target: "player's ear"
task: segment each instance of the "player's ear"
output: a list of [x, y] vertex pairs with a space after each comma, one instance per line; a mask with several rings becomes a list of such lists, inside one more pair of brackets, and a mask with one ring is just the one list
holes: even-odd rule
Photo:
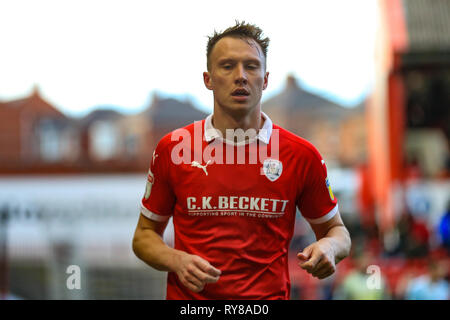
[[265, 90], [267, 88], [268, 84], [268, 82], [269, 72], [266, 72], [264, 76], [263, 90]]
[[204, 83], [207, 89], [212, 90], [213, 90], [212, 85], [211, 76], [209, 72], [203, 72], [203, 77]]

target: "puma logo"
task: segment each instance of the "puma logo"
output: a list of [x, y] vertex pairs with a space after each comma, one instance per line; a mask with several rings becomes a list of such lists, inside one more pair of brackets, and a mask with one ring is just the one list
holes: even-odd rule
[[206, 169], [206, 168], [209, 164], [211, 161], [212, 160], [208, 160], [205, 166], [202, 165], [196, 161], [192, 161], [191, 166], [193, 167], [202, 168], [205, 173], [207, 177], [208, 173]]

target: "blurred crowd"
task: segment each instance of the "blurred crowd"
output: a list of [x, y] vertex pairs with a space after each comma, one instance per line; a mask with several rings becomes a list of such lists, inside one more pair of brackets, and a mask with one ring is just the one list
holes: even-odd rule
[[395, 232], [381, 236], [376, 226], [365, 226], [353, 221], [345, 222], [352, 237], [352, 248], [350, 256], [339, 263], [335, 274], [324, 280], [315, 279], [298, 267], [295, 255], [297, 248], [306, 245], [308, 238], [303, 235], [296, 235], [291, 246], [290, 268], [292, 285], [291, 299], [333, 299], [340, 300], [344, 299], [381, 300], [450, 300], [450, 204], [437, 225], [432, 225], [408, 212], [404, 212], [394, 228]]

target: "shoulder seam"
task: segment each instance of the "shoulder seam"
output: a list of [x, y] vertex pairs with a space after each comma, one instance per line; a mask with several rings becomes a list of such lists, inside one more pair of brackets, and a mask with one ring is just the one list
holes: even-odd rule
[[[299, 137], [297, 137], [303, 140], [303, 141], [301, 141], [297, 140], [292, 137], [288, 135], [286, 135], [285, 138], [294, 143], [298, 146], [308, 150], [308, 151], [314, 155], [314, 157], [318, 159], [318, 160], [322, 160], [321, 155], [320, 155], [318, 150], [317, 149], [312, 143], [307, 140], [303, 138]], [[292, 135], [294, 135], [294, 134], [285, 129], [281, 128], [283, 130], [287, 132]], [[305, 141], [307, 143], [304, 143], [302, 142]]]

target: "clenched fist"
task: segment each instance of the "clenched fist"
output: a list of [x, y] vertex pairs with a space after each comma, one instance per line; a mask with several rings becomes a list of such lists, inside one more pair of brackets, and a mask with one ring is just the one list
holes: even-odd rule
[[335, 272], [336, 268], [335, 256], [333, 248], [326, 238], [325, 238], [313, 243], [304, 249], [302, 252], [298, 253], [297, 258], [300, 260], [299, 265], [301, 268], [305, 270], [313, 276], [319, 279], [323, 279], [330, 276]]
[[203, 290], [205, 284], [210, 283], [214, 283], [218, 281], [221, 274], [221, 271], [212, 266], [209, 262], [199, 256], [185, 253], [183, 253], [178, 259], [176, 268], [174, 271], [177, 275], [181, 283], [189, 289], [195, 292], [199, 292]]

